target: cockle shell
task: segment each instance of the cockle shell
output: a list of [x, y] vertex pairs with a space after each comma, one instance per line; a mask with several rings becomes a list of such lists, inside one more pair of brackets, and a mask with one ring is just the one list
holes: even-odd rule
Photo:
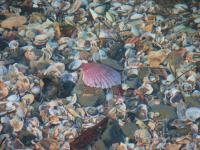
[[91, 63], [87, 63], [82, 65], [83, 75], [83, 81], [87, 86], [99, 88], [111, 88], [113, 86], [121, 84], [121, 77], [120, 73], [115, 70], [112, 68], [108, 66], [103, 64]]

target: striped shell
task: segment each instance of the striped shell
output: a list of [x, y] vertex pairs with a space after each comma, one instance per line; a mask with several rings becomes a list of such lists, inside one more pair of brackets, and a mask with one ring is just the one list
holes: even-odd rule
[[120, 85], [121, 83], [121, 76], [119, 72], [108, 66], [103, 64], [91, 63], [85, 63], [87, 64], [82, 64], [83, 78], [84, 79], [82, 79], [85, 85], [92, 87], [107, 89], [105, 88], [111, 88], [113, 86]]

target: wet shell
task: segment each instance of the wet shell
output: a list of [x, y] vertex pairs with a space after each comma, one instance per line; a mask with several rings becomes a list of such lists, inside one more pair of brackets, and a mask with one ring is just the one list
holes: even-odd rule
[[15, 27], [19, 27], [23, 25], [26, 21], [26, 18], [23, 16], [15, 16], [11, 17], [1, 22], [1, 27], [4, 28], [11, 29]]
[[52, 115], [54, 116], [50, 116], [49, 119], [49, 121], [50, 123], [55, 125], [60, 123], [60, 121], [58, 117], [59, 116]]
[[70, 63], [68, 68], [71, 70], [75, 70], [79, 68], [81, 66], [82, 62], [81, 60], [74, 60], [74, 61]]
[[0, 81], [0, 99], [7, 96], [9, 92], [8, 88], [6, 84], [4, 82]]
[[20, 98], [19, 96], [14, 94], [15, 95], [10, 95], [7, 99], [8, 101], [13, 102], [17, 102], [21, 99]]
[[83, 81], [87, 86], [99, 88], [111, 88], [113, 86], [120, 85], [121, 83], [121, 77], [120, 73], [115, 70], [112, 68], [106, 65], [94, 63], [87, 63], [82, 65], [83, 75]]
[[29, 89], [30, 85], [30, 83], [29, 79], [25, 76], [20, 76], [16, 83], [16, 86], [19, 91], [23, 92]]
[[23, 126], [23, 123], [20, 119], [16, 118], [12, 118], [14, 119], [10, 120], [10, 124], [13, 128], [15, 132], [17, 132], [21, 130]]
[[34, 43], [36, 46], [40, 46], [45, 44], [48, 40], [48, 36], [45, 34], [41, 34], [36, 36], [35, 37]]
[[151, 140], [151, 135], [147, 129], [140, 129], [136, 130], [134, 135], [136, 140], [137, 141], [141, 143], [149, 143]]
[[35, 99], [33, 95], [31, 94], [27, 94], [22, 97], [22, 101], [26, 104], [32, 104], [33, 103]]
[[187, 119], [192, 120], [190, 121], [194, 121], [199, 118], [200, 118], [200, 108], [196, 107], [192, 107], [187, 109], [185, 114]]

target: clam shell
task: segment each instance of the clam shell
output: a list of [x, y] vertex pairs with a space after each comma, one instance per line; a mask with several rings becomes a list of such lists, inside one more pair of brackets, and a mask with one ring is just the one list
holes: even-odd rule
[[121, 77], [120, 73], [115, 70], [112, 68], [108, 66], [103, 64], [92, 63], [82, 64], [83, 76], [83, 81], [87, 86], [99, 88], [111, 88], [113, 86], [121, 84]]
[[187, 109], [185, 114], [187, 119], [192, 120], [190, 121], [194, 121], [198, 119], [199, 117], [200, 119], [200, 108], [198, 107], [191, 107]]

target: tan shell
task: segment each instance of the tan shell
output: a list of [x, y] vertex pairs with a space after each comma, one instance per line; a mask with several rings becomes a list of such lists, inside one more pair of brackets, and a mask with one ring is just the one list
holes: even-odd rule
[[159, 67], [161, 63], [165, 60], [168, 54], [169, 53], [165, 50], [162, 50], [158, 51], [153, 51], [149, 52], [148, 57], [148, 62], [151, 67]]
[[59, 124], [60, 122], [59, 117], [55, 115], [49, 117], [49, 122], [52, 124]]
[[37, 58], [37, 57], [34, 52], [35, 51], [26, 51], [24, 54], [25, 58], [30, 61], [38, 59]]
[[11, 120], [10, 119], [10, 124], [13, 128], [15, 132], [16, 132], [20, 131], [23, 127], [23, 122], [19, 119], [16, 117], [14, 118]]
[[9, 91], [8, 88], [4, 83], [5, 82], [0, 81], [0, 99], [4, 97], [8, 96]]
[[23, 16], [12, 16], [14, 17], [10, 17], [1, 22], [1, 27], [4, 28], [11, 29], [15, 27], [16, 27], [16, 28], [21, 26], [26, 23], [26, 18]]
[[26, 104], [32, 104], [33, 103], [35, 99], [33, 95], [31, 94], [27, 94], [22, 97], [22, 101]]
[[16, 84], [17, 88], [19, 91], [23, 91], [23, 92], [29, 89], [30, 87], [30, 83], [29, 79], [25, 76], [20, 76], [17, 81]]

